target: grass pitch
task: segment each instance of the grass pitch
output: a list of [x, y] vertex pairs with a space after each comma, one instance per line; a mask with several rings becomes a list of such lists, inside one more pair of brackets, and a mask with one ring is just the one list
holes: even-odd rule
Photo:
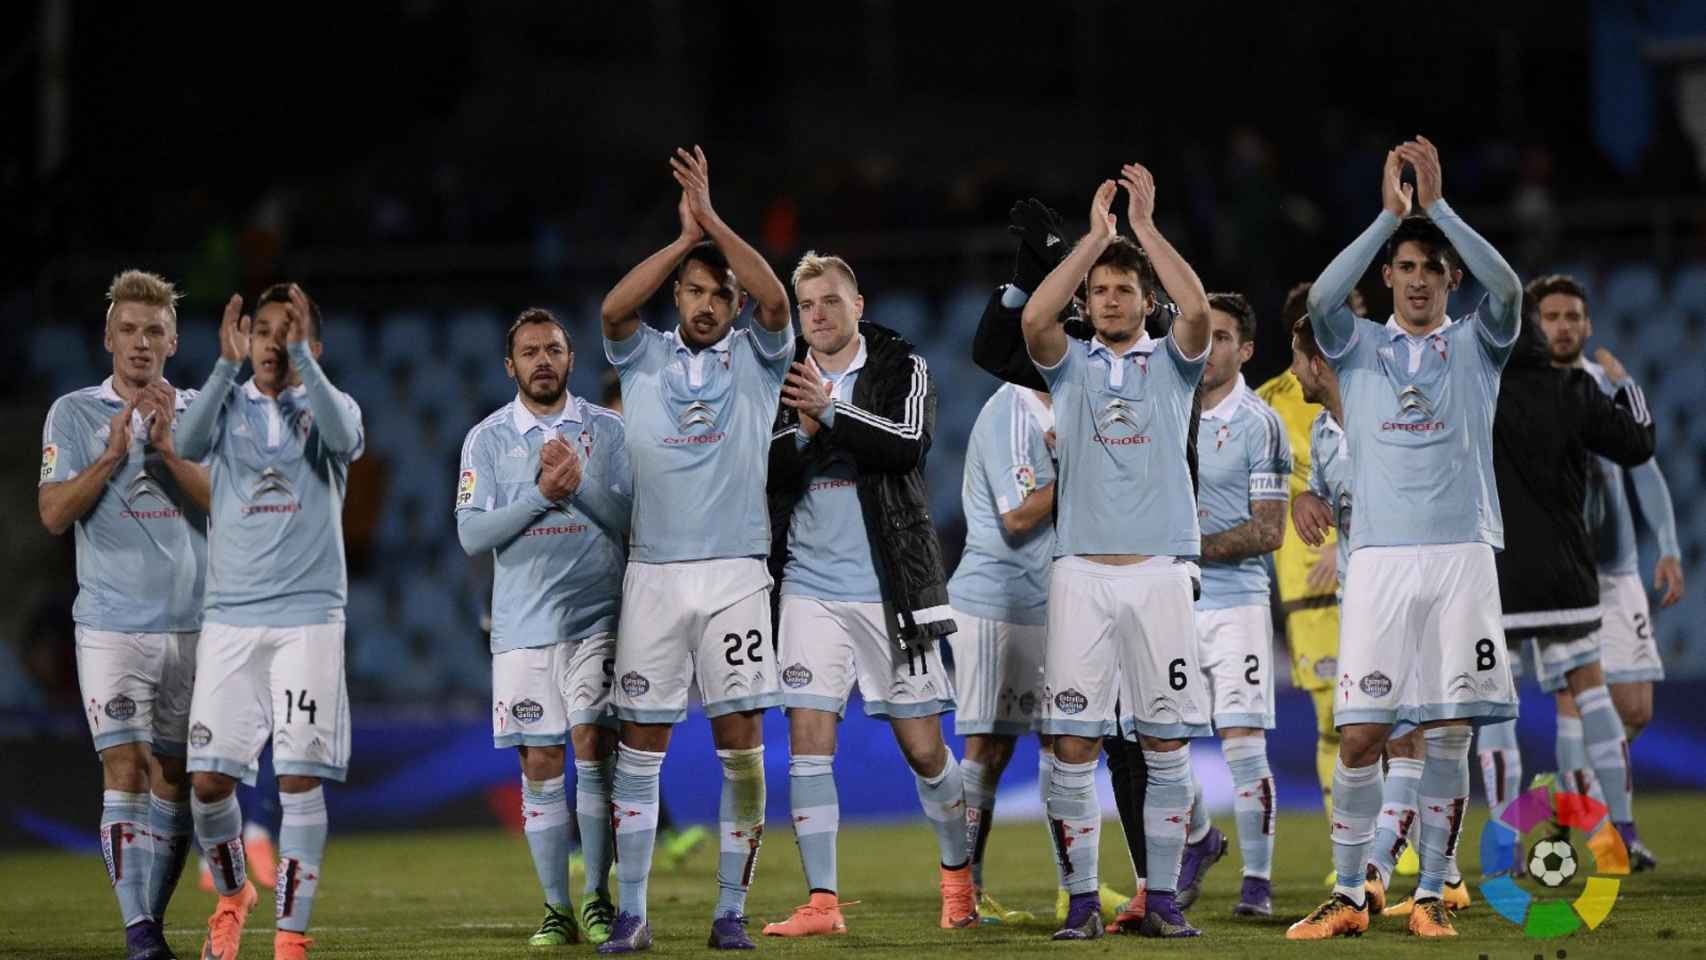
[[[902, 825], [849, 827], [841, 832], [840, 857], [843, 897], [863, 902], [846, 910], [849, 936], [788, 941], [757, 937], [762, 922], [782, 917], [806, 898], [794, 843], [785, 823], [772, 826], [749, 904], [760, 952], [775, 956], [812, 955], [909, 958], [962, 954], [983, 958], [1028, 956], [1034, 953], [1101, 955], [1155, 951], [1202, 958], [1300, 956], [1503, 958], [1662, 960], [1706, 955], [1706, 860], [1695, 821], [1706, 805], [1696, 795], [1640, 796], [1643, 837], [1663, 860], [1659, 871], [1626, 878], [1616, 906], [1600, 929], [1553, 940], [1530, 940], [1480, 902], [1458, 918], [1459, 940], [1424, 943], [1406, 935], [1400, 921], [1378, 919], [1364, 938], [1311, 945], [1285, 942], [1284, 927], [1324, 898], [1330, 851], [1322, 815], [1290, 813], [1279, 820], [1275, 881], [1276, 916], [1270, 921], [1235, 921], [1229, 914], [1240, 881], [1236, 848], [1210, 873], [1202, 898], [1189, 915], [1205, 932], [1201, 940], [1172, 942], [1113, 936], [1090, 944], [1052, 944], [1046, 938], [1053, 928], [1054, 872], [1042, 825], [1000, 822], [991, 837], [986, 873], [989, 890], [1010, 906], [1038, 911], [1038, 924], [946, 932], [937, 928], [936, 852], [932, 834], [922, 820]], [[316, 958], [502, 958], [592, 955], [590, 946], [530, 950], [525, 941], [543, 913], [523, 838], [497, 831], [339, 835], [334, 831], [314, 915]], [[123, 957], [116, 907], [98, 857], [45, 853], [0, 857], [0, 957], [81, 960]], [[702, 955], [714, 893], [715, 848], [707, 844], [677, 870], [652, 877], [650, 896], [656, 955]], [[213, 897], [198, 890], [188, 872], [167, 918], [168, 939], [181, 957], [195, 957]], [[271, 899], [265, 890], [248, 928], [242, 957], [258, 960], [271, 957]], [[1132, 883], [1116, 820], [1103, 833], [1104, 880], [1128, 892]], [[1473, 888], [1483, 810], [1478, 807], [1464, 833], [1463, 860]], [[1583, 887], [1580, 877], [1555, 894], [1573, 899]], [[1399, 878], [1397, 896], [1407, 893], [1411, 880]]]

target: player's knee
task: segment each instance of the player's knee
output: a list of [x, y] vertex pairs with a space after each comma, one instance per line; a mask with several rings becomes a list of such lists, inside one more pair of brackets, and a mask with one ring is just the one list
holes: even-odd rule
[[280, 793], [289, 794], [304, 793], [312, 790], [320, 786], [321, 782], [320, 778], [308, 776], [292, 775], [280, 775], [277, 779], [277, 783]]
[[175, 802], [180, 802], [188, 796], [190, 776], [186, 769], [185, 757], [157, 756], [151, 770], [152, 786], [153, 792], [164, 799]]
[[1340, 759], [1347, 767], [1360, 768], [1378, 762], [1387, 740], [1388, 728], [1372, 724], [1353, 724], [1340, 729]]
[[570, 742], [576, 761], [602, 761], [611, 755], [614, 750], [616, 742], [616, 732], [608, 728], [591, 724], [579, 724], [570, 729]]
[[1004, 770], [1010, 761], [1015, 747], [1015, 738], [1001, 735], [973, 735], [966, 738], [964, 750], [965, 759], [982, 764], [987, 770], [998, 771]]
[[149, 753], [147, 746], [141, 743], [127, 743], [108, 748], [101, 753], [104, 785], [108, 789], [132, 793], [142, 793], [149, 789], [150, 774]]
[[[712, 734], [715, 747], [721, 750], [746, 750], [763, 746], [762, 711], [748, 711], [722, 715], [711, 719]], [[663, 737], [667, 743], [667, 731]]]
[[[236, 780], [228, 775], [209, 771], [198, 771], [192, 774], [192, 787], [195, 799], [204, 804], [217, 803], [230, 796], [235, 790]], [[281, 790], [284, 778], [280, 777]]]
[[565, 767], [565, 752], [562, 746], [534, 746], [519, 748], [520, 763], [525, 777], [530, 780], [537, 781], [549, 780], [563, 775]]

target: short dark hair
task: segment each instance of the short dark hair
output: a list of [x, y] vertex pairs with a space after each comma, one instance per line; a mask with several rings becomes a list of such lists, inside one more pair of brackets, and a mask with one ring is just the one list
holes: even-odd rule
[[1448, 269], [1461, 269], [1462, 261], [1441, 228], [1426, 216], [1411, 216], [1402, 220], [1398, 228], [1388, 240], [1384, 252], [1384, 262], [1389, 264], [1395, 259], [1402, 244], [1406, 242], [1413, 242], [1419, 245], [1429, 254], [1439, 254], [1445, 261]]
[[532, 324], [550, 324], [555, 326], [562, 334], [569, 353], [573, 353], [573, 344], [572, 339], [565, 325], [548, 309], [537, 307], [531, 307], [522, 311], [509, 327], [506, 336], [505, 358], [510, 358], [513, 353], [513, 344], [516, 333], [521, 327]]
[[1532, 317], [1538, 315], [1540, 301], [1547, 296], [1558, 294], [1573, 296], [1582, 301], [1584, 314], [1586, 316], [1588, 298], [1585, 286], [1572, 276], [1561, 274], [1551, 274], [1538, 277], [1530, 281], [1524, 292], [1524, 301], [1525, 313]]
[[1210, 308], [1230, 315], [1235, 318], [1240, 343], [1253, 343], [1256, 335], [1257, 319], [1253, 308], [1242, 294], [1230, 292], [1208, 294], [1208, 303]]
[[286, 304], [290, 302], [290, 288], [297, 285], [308, 305], [310, 326], [309, 335], [311, 340], [319, 343], [322, 339], [322, 315], [317, 303], [301, 285], [281, 281], [266, 288], [257, 297], [254, 306], [254, 312], [258, 312], [262, 306], [273, 303]]
[[676, 280], [679, 281], [684, 278], [688, 265], [695, 261], [702, 263], [720, 280], [724, 279], [730, 271], [730, 265], [725, 255], [713, 241], [703, 240], [693, 246], [684, 256], [676, 271]]
[[1146, 252], [1132, 239], [1118, 235], [1094, 262], [1089, 273], [1093, 273], [1096, 268], [1106, 266], [1137, 274], [1141, 294], [1155, 293], [1159, 285], [1151, 262]]
[[1313, 284], [1307, 281], [1296, 284], [1288, 291], [1281, 312], [1281, 321], [1285, 329], [1293, 331], [1298, 320], [1308, 316], [1308, 296]]
[[1292, 322], [1291, 329], [1298, 347], [1309, 357], [1325, 360], [1315, 336], [1312, 322], [1308, 314], [1305, 313]]

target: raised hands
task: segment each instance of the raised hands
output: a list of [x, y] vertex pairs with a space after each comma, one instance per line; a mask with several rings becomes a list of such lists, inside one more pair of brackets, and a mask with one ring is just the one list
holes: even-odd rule
[[1152, 224], [1155, 205], [1155, 185], [1151, 173], [1141, 164], [1131, 163], [1122, 166], [1120, 184], [1128, 194], [1128, 221], [1134, 230]]
[[287, 302], [283, 305], [286, 313], [285, 336], [287, 344], [303, 343], [309, 341], [311, 318], [311, 309], [305, 295], [299, 286], [292, 284], [289, 289]]
[[1594, 359], [1604, 370], [1609, 380], [1613, 383], [1621, 383], [1628, 379], [1627, 371], [1618, 359], [1607, 348], [1601, 347], [1594, 352]]
[[1383, 207], [1401, 220], [1410, 214], [1412, 204], [1413, 186], [1402, 182], [1402, 173], [1405, 160], [1397, 148], [1388, 152], [1383, 171], [1381, 187]]
[[1425, 137], [1418, 135], [1416, 139], [1399, 145], [1396, 149], [1398, 156], [1414, 170], [1416, 181], [1415, 195], [1424, 210], [1442, 198], [1442, 171], [1438, 152], [1434, 145]]
[[164, 381], [156, 381], [135, 394], [136, 408], [143, 413], [143, 421], [148, 429], [147, 443], [163, 455], [169, 457], [176, 457], [172, 425], [176, 407], [176, 390]]
[[701, 229], [716, 221], [717, 216], [712, 206], [709, 191], [708, 161], [702, 149], [695, 145], [692, 152], [678, 148], [675, 155], [669, 161], [674, 178], [683, 190], [683, 200], [687, 210]]
[[219, 332], [221, 358], [241, 365], [249, 355], [251, 323], [251, 317], [243, 313], [243, 297], [234, 293], [225, 306]]
[[131, 399], [110, 419], [107, 443], [104, 455], [114, 461], [120, 461], [127, 457], [132, 437], [132, 414], [138, 407], [139, 393], [133, 393]]
[[687, 194], [684, 190], [678, 202], [678, 213], [681, 223], [681, 232], [679, 236], [679, 241], [686, 244], [697, 244], [704, 236], [704, 231], [696, 219]]
[[571, 444], [559, 434], [547, 439], [540, 452], [541, 471], [538, 481], [539, 490], [546, 499], [554, 503], [570, 496], [578, 490], [582, 476], [582, 467], [580, 458]]
[[[782, 390], [781, 399], [783, 404], [800, 412], [803, 421], [808, 417], [818, 422], [833, 401], [829, 388], [815, 369], [803, 362], [795, 362], [786, 376]], [[808, 431], [808, 435], [816, 431], [815, 422]]]
[[1117, 188], [1116, 183], [1112, 180], [1105, 180], [1100, 184], [1093, 197], [1090, 210], [1088, 240], [1105, 243], [1112, 240], [1117, 233], [1115, 217], [1111, 212], [1111, 207]]

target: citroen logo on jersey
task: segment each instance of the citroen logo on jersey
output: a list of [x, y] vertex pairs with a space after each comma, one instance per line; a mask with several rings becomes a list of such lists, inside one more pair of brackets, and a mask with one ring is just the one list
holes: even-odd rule
[[251, 494], [251, 499], [258, 499], [270, 493], [276, 493], [288, 498], [294, 495], [288, 480], [280, 471], [273, 467], [263, 469]]
[[714, 426], [716, 410], [703, 401], [695, 400], [686, 406], [678, 420], [679, 427], [684, 431], [700, 426], [709, 428]]
[[126, 501], [135, 506], [143, 497], [152, 497], [163, 502], [168, 502], [168, 498], [165, 492], [154, 478], [145, 471], [140, 471], [128, 484], [126, 490]]
[[1098, 428], [1105, 431], [1117, 424], [1124, 424], [1136, 430], [1139, 425], [1129, 401], [1117, 397], [1107, 402], [1097, 420]]
[[1398, 392], [1398, 399], [1401, 413], [1416, 415], [1424, 419], [1432, 417], [1434, 412], [1432, 403], [1422, 390], [1413, 384], [1406, 386]]

